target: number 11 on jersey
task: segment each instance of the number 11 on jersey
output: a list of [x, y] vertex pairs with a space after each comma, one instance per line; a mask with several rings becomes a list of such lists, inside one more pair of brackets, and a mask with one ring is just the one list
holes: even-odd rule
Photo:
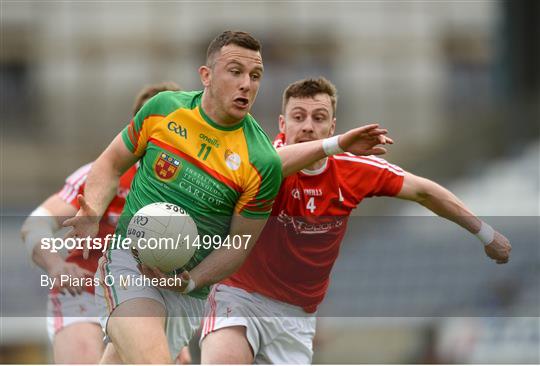
[[205, 143], [201, 144], [201, 148], [197, 155], [200, 159], [206, 148], [206, 152], [202, 158], [202, 160], [206, 160], [211, 150], [211, 147], [206, 145]]

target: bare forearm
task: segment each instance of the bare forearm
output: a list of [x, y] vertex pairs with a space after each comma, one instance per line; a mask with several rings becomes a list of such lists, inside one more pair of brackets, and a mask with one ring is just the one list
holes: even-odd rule
[[277, 150], [282, 162], [282, 172], [284, 177], [288, 176], [297, 172], [325, 157], [326, 155], [322, 147], [322, 140], [311, 141], [302, 143], [289, 145], [282, 147]]
[[112, 164], [107, 160], [99, 158], [93, 165], [87, 179], [84, 195], [89, 205], [96, 211], [97, 215], [101, 217], [112, 200], [116, 193], [119, 184], [119, 180], [122, 173], [115, 170]]
[[485, 246], [484, 249], [487, 256], [494, 260], [499, 264], [508, 263], [510, 252], [512, 248], [508, 239], [483, 222], [462, 203], [456, 196], [446, 189], [439, 185], [427, 179], [406, 172], [401, 190], [396, 197], [400, 198], [415, 201], [421, 204], [438, 215], [454, 222], [467, 230], [471, 233], [476, 235]]
[[418, 201], [419, 203], [439, 216], [443, 217], [459, 225], [469, 231], [470, 233], [475, 234], [479, 232], [482, 221], [461, 202], [456, 196], [446, 189], [437, 184], [432, 182], [427, 192], [422, 195]]
[[238, 249], [223, 247], [215, 250], [190, 272], [191, 277], [198, 288], [216, 283], [232, 274], [239, 268], [249, 255], [251, 250], [257, 241], [266, 223], [266, 219], [247, 219], [238, 215], [233, 217], [229, 235], [233, 237], [237, 236], [242, 238], [242, 246]]
[[118, 134], [107, 148], [93, 164], [88, 176], [84, 194], [86, 202], [95, 212], [100, 218], [114, 197], [118, 187], [120, 178], [125, 171], [137, 161], [137, 157], [128, 150], [122, 140], [121, 134]]
[[220, 249], [215, 250], [190, 272], [191, 277], [198, 288], [214, 284], [226, 278], [235, 272], [241, 265], [248, 255], [248, 250], [242, 249], [229, 249], [225, 247], [221, 247]]

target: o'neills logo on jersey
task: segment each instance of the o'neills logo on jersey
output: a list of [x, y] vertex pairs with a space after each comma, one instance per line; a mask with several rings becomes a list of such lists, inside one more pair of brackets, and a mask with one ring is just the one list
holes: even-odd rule
[[227, 149], [224, 154], [225, 161], [227, 166], [232, 170], [235, 171], [239, 168], [241, 163], [241, 159], [239, 155], [238, 154], [233, 152], [229, 149]]
[[181, 168], [182, 165], [181, 161], [177, 159], [166, 153], [162, 152], [155, 161], [154, 166], [154, 171], [156, 175], [160, 180], [169, 181], [175, 178]]
[[211, 138], [206, 135], [202, 133], [199, 136], [200, 140], [201, 139], [210, 145], [211, 145], [217, 148], [220, 146], [219, 142], [217, 138]]
[[304, 194], [307, 196], [322, 196], [323, 194], [322, 189], [318, 188], [304, 188]]

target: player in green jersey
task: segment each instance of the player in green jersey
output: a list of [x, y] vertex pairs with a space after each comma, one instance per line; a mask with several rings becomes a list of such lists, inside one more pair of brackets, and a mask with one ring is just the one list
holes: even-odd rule
[[[125, 234], [126, 222], [138, 209], [152, 202], [168, 201], [182, 207], [195, 219], [200, 235], [226, 235], [250, 238], [247, 250], [234, 250], [224, 247], [214, 250], [199, 250], [187, 267], [191, 277], [185, 273], [183, 286], [173, 291], [152, 287], [97, 286], [97, 298], [103, 309], [104, 328], [112, 343], [107, 346], [103, 362], [150, 363], [168, 363], [181, 346], [187, 342], [200, 322], [208, 286], [226, 277], [235, 271], [249, 254], [250, 247], [257, 239], [265, 223], [280, 185], [283, 172], [287, 174], [336, 151], [339, 146], [355, 153], [384, 153], [376, 144], [386, 142], [385, 131], [373, 125], [353, 130], [323, 145], [318, 140], [285, 150], [278, 156], [267, 137], [256, 122], [248, 113], [256, 97], [263, 72], [259, 43], [247, 33], [227, 31], [215, 38], [208, 48], [206, 64], [198, 70], [205, 90], [198, 92], [163, 93], [149, 101], [125, 129], [113, 141], [96, 161], [89, 175], [84, 196], [78, 197], [81, 208], [74, 219], [67, 220], [64, 225], [74, 227], [69, 236], [87, 237], [95, 235], [97, 222], [116, 189], [119, 175], [138, 160], [142, 163], [126, 202], [123, 221], [118, 225], [117, 233]], [[107, 276], [140, 275], [137, 261], [128, 250], [114, 249], [106, 252], [95, 275], [103, 281]]]

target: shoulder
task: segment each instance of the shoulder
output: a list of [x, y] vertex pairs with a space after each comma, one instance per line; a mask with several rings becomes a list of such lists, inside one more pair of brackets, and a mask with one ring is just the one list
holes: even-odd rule
[[345, 171], [353, 168], [352, 172], [359, 171], [357, 172], [368, 171], [387, 171], [401, 176], [405, 175], [403, 169], [396, 165], [390, 163], [384, 159], [372, 155], [366, 156], [358, 156], [348, 153], [333, 155], [332, 159], [338, 168], [342, 166]]
[[277, 163], [281, 164], [280, 158], [268, 136], [255, 119], [250, 115], [248, 115], [245, 121], [244, 128], [244, 132], [251, 160], [256, 161], [261, 161], [265, 163]]
[[198, 91], [164, 91], [157, 94], [146, 103], [141, 110], [146, 115], [167, 115], [177, 109], [183, 108], [186, 109], [191, 109], [195, 108], [197, 104], [197, 100], [202, 92]]

